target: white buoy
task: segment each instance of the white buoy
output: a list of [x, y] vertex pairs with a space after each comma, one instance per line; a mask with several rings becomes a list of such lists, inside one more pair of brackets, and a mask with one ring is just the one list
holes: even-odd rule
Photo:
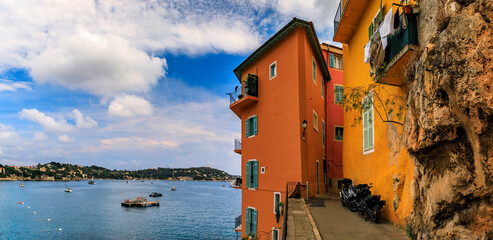
[[62, 228], [59, 228], [58, 231], [62, 231]]
[[52, 220], [48, 218], [47, 221], [51, 221]]
[[36, 211], [33, 211], [33, 214], [36, 214]]

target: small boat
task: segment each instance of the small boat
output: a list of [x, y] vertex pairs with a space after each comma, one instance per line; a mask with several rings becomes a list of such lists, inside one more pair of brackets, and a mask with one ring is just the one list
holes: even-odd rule
[[19, 185], [19, 187], [24, 187], [24, 181], [23, 176], [23, 172], [21, 172], [22, 176], [22, 181]]
[[24, 187], [24, 184], [22, 183], [18, 186], [20, 187]]
[[[172, 184], [171, 190], [174, 191], [176, 191], [177, 190], [175, 186], [174, 185], [175, 181], [173, 181]], [[172, 179], [174, 180], [174, 169], [173, 171], [173, 175]]]
[[88, 184], [95, 185], [96, 183], [93, 179], [93, 178], [90, 180], [89, 180]]
[[148, 196], [151, 197], [162, 197], [162, 193], [153, 192]]
[[136, 199], [128, 199], [121, 203], [122, 206], [125, 207], [142, 207], [155, 206], [159, 206], [159, 201], [147, 201], [147, 199], [143, 197], [139, 197]]
[[70, 188], [66, 187], [64, 191], [67, 192], [72, 192], [72, 189]]

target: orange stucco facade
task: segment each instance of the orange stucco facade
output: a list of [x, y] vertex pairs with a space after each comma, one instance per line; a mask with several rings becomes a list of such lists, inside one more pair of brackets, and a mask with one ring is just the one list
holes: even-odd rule
[[[247, 74], [255, 74], [258, 79], [258, 98], [251, 100], [246, 96], [229, 106], [240, 117], [242, 125], [241, 162], [243, 184], [242, 189], [242, 237], [246, 237], [246, 208], [256, 209], [256, 236], [260, 239], [272, 239], [272, 228], [282, 228], [282, 216], [278, 223], [276, 219], [274, 199], [275, 193], [281, 193], [281, 201], [285, 202], [286, 186], [287, 182], [292, 181], [304, 184], [308, 183], [308, 195], [313, 196], [325, 192], [323, 166], [323, 160], [325, 156], [325, 147], [322, 142], [322, 121], [326, 121], [325, 96], [322, 95], [322, 86], [326, 87], [330, 79], [325, 62], [321, 56], [321, 50], [312, 24], [301, 20], [294, 19], [263, 45], [235, 70], [235, 74], [241, 76], [240, 82], [244, 80]], [[257, 186], [253, 188], [247, 188], [245, 183], [247, 179], [247, 162], [253, 160], [258, 162]], [[256, 135], [247, 137], [246, 120], [256, 115]], [[272, 78], [270, 66], [276, 63], [276, 75]], [[313, 80], [313, 60], [316, 64], [316, 81]], [[308, 124], [306, 131], [302, 127], [302, 123], [305, 119]], [[318, 115], [317, 121], [314, 125], [314, 112]], [[242, 93], [246, 95], [244, 88]], [[305, 139], [302, 138], [305, 131]]]
[[[373, 120], [373, 142], [374, 146], [371, 151], [363, 152], [363, 122], [352, 127], [355, 117], [355, 111], [349, 111], [344, 114], [344, 126], [345, 124], [343, 151], [344, 177], [351, 178], [355, 184], [366, 183], [373, 183], [372, 194], [380, 195], [387, 204], [382, 210], [382, 217], [398, 225], [405, 225], [405, 219], [412, 210], [411, 184], [413, 177], [414, 165], [403, 145], [402, 135], [402, 125], [382, 122], [374, 109]], [[347, 4], [347, 9], [343, 10], [343, 17], [333, 40], [343, 42], [344, 65], [346, 69], [344, 76], [344, 87], [350, 87], [367, 86], [374, 82], [369, 69], [369, 64], [364, 62], [364, 48], [369, 40], [369, 27], [382, 2], [383, 16], [389, 11], [393, 3], [399, 3], [399, 1], [383, 0], [373, 0], [351, 5], [352, 0]], [[386, 98], [394, 96], [406, 96], [405, 87], [379, 84], [378, 88], [380, 95]], [[382, 111], [381, 107], [376, 103], [376, 109]], [[400, 121], [393, 116], [392, 120]], [[393, 76], [398, 79], [403, 76]], [[356, 19], [350, 22], [349, 18]], [[396, 7], [392, 8], [395, 12]]]

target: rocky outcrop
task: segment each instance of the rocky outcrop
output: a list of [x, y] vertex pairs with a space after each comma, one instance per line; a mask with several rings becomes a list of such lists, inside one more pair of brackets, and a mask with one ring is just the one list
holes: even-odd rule
[[493, 31], [493, 1], [489, 0], [421, 0], [420, 4], [419, 25], [420, 43], [424, 50], [422, 55], [416, 61], [415, 72], [411, 78], [406, 79], [409, 92], [404, 134], [406, 147], [416, 165], [413, 185], [414, 209], [408, 219], [410, 225], [420, 239], [493, 239]]

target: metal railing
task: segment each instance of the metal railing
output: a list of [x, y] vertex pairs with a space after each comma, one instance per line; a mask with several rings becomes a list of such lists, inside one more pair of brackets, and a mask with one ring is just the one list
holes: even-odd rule
[[258, 97], [258, 77], [254, 74], [248, 74], [245, 80], [243, 81], [242, 86], [236, 86], [234, 91], [226, 94], [230, 96], [230, 105], [243, 98], [243, 91], [244, 89], [244, 94], [250, 96]]
[[298, 194], [300, 190], [301, 186], [299, 182], [297, 182], [291, 181], [286, 183], [286, 188], [284, 204], [283, 219], [282, 227], [281, 232], [281, 238], [282, 240], [286, 240], [287, 234], [287, 230], [288, 210], [288, 198], [300, 196]]
[[234, 150], [237, 151], [241, 151], [241, 140], [239, 139], [235, 139], [234, 144]]

